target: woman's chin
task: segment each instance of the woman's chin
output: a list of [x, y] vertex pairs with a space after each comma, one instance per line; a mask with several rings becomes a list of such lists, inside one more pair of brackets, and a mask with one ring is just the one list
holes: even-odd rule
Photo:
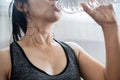
[[49, 15], [48, 20], [51, 22], [55, 22], [59, 20], [61, 16], [61, 12], [55, 12], [51, 15]]

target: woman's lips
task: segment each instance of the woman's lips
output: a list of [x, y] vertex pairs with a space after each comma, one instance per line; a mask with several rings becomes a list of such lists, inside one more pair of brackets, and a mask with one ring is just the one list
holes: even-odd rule
[[60, 12], [60, 10], [58, 8], [54, 7], [54, 10]]
[[56, 12], [60, 12], [60, 8], [59, 10], [55, 5], [56, 4], [52, 5], [53, 10], [58, 11]]

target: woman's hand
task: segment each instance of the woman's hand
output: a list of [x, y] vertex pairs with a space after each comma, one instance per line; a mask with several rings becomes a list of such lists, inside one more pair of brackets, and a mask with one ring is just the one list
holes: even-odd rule
[[114, 24], [116, 24], [115, 14], [114, 13], [113, 6], [111, 5], [104, 5], [97, 8], [93, 10], [92, 10], [84, 3], [82, 4], [81, 4], [85, 12], [87, 12], [97, 23], [103, 27], [107, 25]]

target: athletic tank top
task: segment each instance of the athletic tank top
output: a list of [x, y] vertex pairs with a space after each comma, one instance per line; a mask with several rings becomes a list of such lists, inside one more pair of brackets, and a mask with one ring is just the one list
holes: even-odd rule
[[45, 72], [42, 70], [41, 70], [33, 65], [28, 59], [20, 45], [16, 42], [12, 42], [10, 45], [11, 62], [12, 63], [11, 76], [10, 80], [81, 80], [80, 77], [78, 62], [74, 52], [71, 47], [64, 43], [59, 41], [59, 42], [57, 41], [62, 47], [66, 55], [67, 61], [67, 65], [64, 70], [60, 73], [56, 75], [50, 75]]

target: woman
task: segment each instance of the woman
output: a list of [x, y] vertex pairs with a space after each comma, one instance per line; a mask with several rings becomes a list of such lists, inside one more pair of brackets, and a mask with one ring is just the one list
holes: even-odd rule
[[[74, 43], [70, 42], [66, 42], [66, 43], [58, 41], [54, 39], [53, 38], [51, 34], [51, 25], [58, 20], [61, 14], [59, 10], [55, 8], [55, 0], [15, 0], [12, 2], [13, 4], [12, 20], [13, 28], [13, 38], [14, 42], [10, 44], [10, 48], [3, 50], [0, 51], [0, 80], [80, 80], [80, 76], [81, 77], [85, 80], [120, 80], [120, 42], [118, 32], [119, 32], [117, 22], [114, 16], [114, 14], [113, 9], [111, 5], [106, 6], [102, 6], [94, 10], [90, 10], [85, 4], [81, 4], [86, 12], [100, 25], [103, 31], [105, 40], [106, 50], [106, 67], [105, 67], [100, 63], [88, 55], [87, 54], [80, 46]], [[21, 32], [21, 31], [26, 34], [23, 38]]]

